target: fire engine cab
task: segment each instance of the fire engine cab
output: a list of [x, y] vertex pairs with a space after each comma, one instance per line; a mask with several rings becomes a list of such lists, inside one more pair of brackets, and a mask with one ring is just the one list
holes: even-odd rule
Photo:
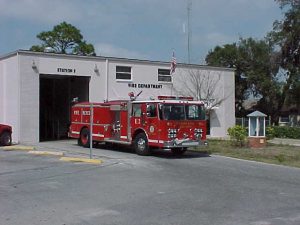
[[186, 151], [188, 147], [206, 145], [206, 126], [204, 105], [203, 102], [195, 101], [191, 98], [164, 96], [159, 96], [157, 100], [136, 100], [131, 95], [131, 100], [127, 101], [123, 100], [100, 103], [96, 103], [84, 102], [73, 105], [71, 112], [71, 124], [69, 130], [69, 137], [78, 139], [78, 144], [85, 147], [89, 147], [91, 142], [90, 139], [90, 132], [92, 129], [92, 142], [102, 142], [107, 144], [111, 143], [128, 145], [132, 145], [138, 155], [149, 155], [151, 152], [151, 148], [170, 149], [175, 154], [182, 154]]

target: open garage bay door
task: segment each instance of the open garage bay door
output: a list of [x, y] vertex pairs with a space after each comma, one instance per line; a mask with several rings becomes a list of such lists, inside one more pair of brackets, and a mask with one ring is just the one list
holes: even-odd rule
[[73, 98], [77, 98], [80, 102], [89, 100], [89, 85], [90, 77], [70, 76], [40, 75], [40, 141], [57, 140], [62, 139], [67, 137], [68, 127], [70, 123], [70, 109], [73, 103], [72, 102]]

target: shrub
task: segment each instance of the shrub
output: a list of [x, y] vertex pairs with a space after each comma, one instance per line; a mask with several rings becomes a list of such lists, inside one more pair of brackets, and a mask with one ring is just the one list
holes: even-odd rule
[[236, 146], [244, 146], [246, 142], [247, 132], [246, 128], [243, 128], [243, 127], [239, 125], [235, 125], [234, 127], [228, 128], [228, 130], [227, 130], [231, 140], [232, 144]]
[[275, 136], [275, 131], [274, 127], [273, 127], [270, 126], [266, 127], [266, 136], [268, 140], [273, 139]]
[[271, 127], [274, 129], [274, 137], [281, 138], [287, 138], [296, 139], [300, 139], [300, 128], [298, 127], [279, 126], [275, 126]]

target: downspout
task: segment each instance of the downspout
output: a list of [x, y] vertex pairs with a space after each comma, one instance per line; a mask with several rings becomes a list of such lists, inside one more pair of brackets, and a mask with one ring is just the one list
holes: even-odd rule
[[105, 76], [106, 82], [105, 89], [106, 87], [105, 94], [105, 99], [103, 100], [108, 101], [108, 94], [109, 86], [108, 88], [109, 84], [108, 76], [109, 74], [109, 62], [107, 58], [106, 61], [106, 69]]
[[[3, 101], [2, 100], [3, 108], [0, 110], [3, 110], [3, 122], [7, 123], [6, 122], [7, 108], [7, 99], [6, 101], [7, 95], [6, 83], [7, 81], [7, 74], [6, 63], [2, 63], [2, 68], [3, 78], [1, 86], [2, 97]], [[1, 122], [1, 117], [0, 120]]]

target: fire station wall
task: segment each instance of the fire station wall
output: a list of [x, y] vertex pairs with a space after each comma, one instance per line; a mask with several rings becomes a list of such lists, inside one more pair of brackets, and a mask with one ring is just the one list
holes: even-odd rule
[[235, 109], [234, 80], [234, 73], [232, 72], [223, 72], [222, 75], [221, 85], [217, 88], [220, 88], [220, 93], [221, 101], [222, 101], [220, 105], [211, 111], [210, 118], [211, 136], [214, 137], [223, 137], [227, 136], [227, 129], [235, 125]]
[[223, 114], [224, 120], [224, 126], [223, 131], [224, 131], [220, 137], [223, 137], [228, 135], [228, 131], [227, 133], [228, 128], [234, 126], [235, 124], [235, 76], [233, 71], [231, 72], [224, 72], [224, 95], [225, 99], [223, 104], [222, 105], [224, 108]]
[[4, 97], [5, 87], [6, 87], [4, 82], [7, 82], [4, 80], [6, 80], [4, 76], [7, 76], [4, 73], [4, 68], [3, 64], [4, 64], [1, 60], [0, 63], [0, 122], [2, 121], [3, 123], [4, 119], [4, 103], [5, 99]]
[[[108, 100], [123, 99], [129, 99], [128, 94], [129, 92], [133, 92], [137, 95], [141, 90], [142, 92], [139, 99], [148, 99], [151, 97], [157, 98], [157, 96], [162, 95], [171, 95], [171, 89], [172, 85], [169, 83], [158, 82], [158, 69], [169, 69], [169, 65], [156, 63], [132, 62], [109, 61], [108, 92]], [[131, 80], [116, 80], [116, 66], [126, 66], [131, 67]]]
[[18, 56], [14, 54], [14, 56], [4, 59], [0, 63], [0, 123], [11, 125], [13, 128], [12, 140], [15, 144], [19, 142], [20, 135], [19, 130], [19, 109], [20, 111], [19, 102], [20, 89], [19, 84], [20, 82], [19, 77]]
[[35, 143], [39, 141], [39, 74], [37, 68], [33, 68], [32, 64], [37, 65], [37, 60], [32, 56], [26, 56], [20, 55], [20, 116], [20, 142], [25, 143]]
[[[105, 85], [106, 81], [105, 71], [106, 73], [105, 64], [105, 60], [93, 59], [88, 59], [85, 57], [71, 57], [65, 56], [57, 57], [52, 57], [41, 57], [39, 63], [40, 70], [40, 74], [56, 75], [71, 76], [77, 76], [86, 77], [90, 78], [89, 87], [89, 100], [98, 102], [104, 100], [105, 96]], [[80, 98], [79, 101], [83, 101]]]
[[[103, 66], [98, 65], [99, 69], [97, 73], [94, 71], [97, 64], [101, 64], [101, 62], [97, 62], [93, 60], [87, 60], [83, 58], [74, 58], [62, 56], [63, 57], [47, 55], [26, 54], [26, 53], [22, 55], [20, 62], [21, 74], [21, 84], [20, 109], [20, 141], [26, 143], [35, 143], [39, 142], [40, 134], [39, 111], [40, 113], [39, 96], [40, 92], [39, 87], [40, 75], [55, 76], [77, 76], [90, 78], [89, 92], [93, 96], [102, 96], [104, 93], [100, 85], [104, 82], [104, 70], [100, 70]], [[61, 107], [68, 107], [67, 105]]]

